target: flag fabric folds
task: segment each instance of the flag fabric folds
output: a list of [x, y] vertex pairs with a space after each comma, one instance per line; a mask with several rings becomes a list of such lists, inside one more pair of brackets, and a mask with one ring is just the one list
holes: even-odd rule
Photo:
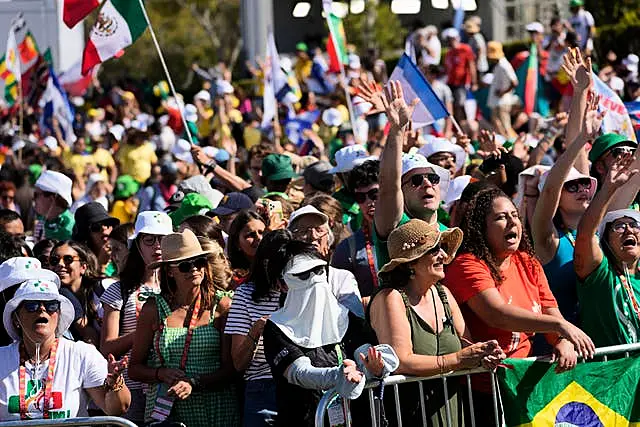
[[523, 52], [515, 56], [522, 58], [526, 58], [516, 69], [516, 74], [519, 83], [515, 90], [519, 98], [523, 101], [525, 113], [529, 114], [536, 112], [545, 117], [550, 114], [550, 108], [549, 101], [546, 96], [545, 80], [540, 75], [538, 53], [535, 44], [532, 44], [528, 53]]
[[63, 9], [63, 21], [67, 26], [68, 28], [72, 28], [81, 21], [100, 5], [99, 0], [64, 0]]
[[73, 129], [74, 112], [65, 92], [52, 69], [49, 69], [49, 77], [45, 91], [40, 100], [40, 106], [43, 110], [41, 121], [41, 128], [49, 129], [53, 133], [53, 118], [57, 119], [64, 138], [68, 142], [75, 142], [75, 136]]
[[261, 126], [265, 128], [269, 127], [276, 114], [277, 104], [277, 100], [283, 100], [290, 88], [287, 82], [287, 77], [281, 67], [273, 33], [269, 32], [267, 40], [267, 46], [266, 69], [264, 80], [263, 109], [263, 118]]
[[83, 56], [82, 74], [86, 75], [94, 66], [120, 54], [123, 49], [132, 44], [143, 34], [148, 25], [139, 2], [135, 0], [107, 0], [103, 5], [85, 48]]
[[0, 57], [0, 78], [3, 80], [5, 89], [4, 90], [4, 98], [9, 106], [13, 106], [18, 97], [18, 88], [16, 80], [14, 74], [9, 71], [6, 66], [5, 56]]
[[423, 127], [433, 123], [437, 120], [448, 117], [449, 114], [445, 106], [435, 93], [428, 82], [417, 67], [405, 53], [400, 59], [389, 80], [395, 80], [399, 81], [402, 87], [405, 101], [410, 104], [417, 97], [420, 101], [414, 111], [412, 118], [413, 124], [416, 128]]
[[22, 64], [27, 65], [29, 64], [38, 58], [39, 52], [35, 39], [30, 31], [28, 31], [25, 36], [22, 42], [18, 46], [18, 50], [20, 54], [20, 57]]
[[78, 61], [67, 70], [61, 73], [57, 78], [69, 96], [83, 96], [86, 92], [91, 84], [97, 69], [96, 66], [91, 73], [83, 76], [81, 72], [82, 62]]
[[519, 359], [508, 359], [505, 364], [511, 365], [513, 369], [499, 369], [498, 374], [505, 419], [507, 427], [578, 426], [602, 427], [619, 426], [640, 426], [640, 408], [635, 404], [640, 378], [640, 356], [604, 362], [578, 363], [573, 370], [559, 374], [555, 373], [555, 364]]
[[323, 9], [326, 15], [327, 24], [329, 29], [329, 36], [327, 42], [327, 51], [329, 58], [329, 71], [339, 73], [342, 65], [348, 63], [348, 53], [346, 47], [346, 37], [343, 24], [341, 19], [332, 13], [331, 1], [324, 0], [323, 3]]
[[5, 58], [5, 62], [6, 70], [11, 73], [15, 76], [16, 81], [20, 82], [21, 76], [20, 66], [20, 62], [18, 54], [18, 47], [16, 41], [15, 32], [15, 28], [11, 27], [9, 31], [7, 42]]
[[22, 75], [22, 79], [21, 84], [23, 96], [25, 103], [33, 107], [37, 106], [40, 98], [46, 89], [49, 78], [49, 65], [42, 55], [38, 55], [37, 59]]
[[629, 114], [625, 105], [618, 95], [594, 73], [592, 73], [595, 90], [600, 97], [599, 106], [599, 111], [607, 111], [602, 123], [602, 130], [606, 133], [616, 133], [625, 135], [631, 140], [636, 141], [636, 137], [633, 126]]

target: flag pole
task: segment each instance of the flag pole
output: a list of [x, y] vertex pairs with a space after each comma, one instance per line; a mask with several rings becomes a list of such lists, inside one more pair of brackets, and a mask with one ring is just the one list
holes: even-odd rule
[[171, 77], [163, 55], [158, 42], [152, 25], [143, 2], [143, 0], [138, 0], [140, 6], [150, 31], [151, 36], [165, 74], [171, 91], [178, 104], [181, 119], [190, 143], [194, 144], [193, 138], [184, 114], [184, 102], [181, 102], [178, 97]]
[[455, 118], [453, 114], [452, 114], [448, 116], [451, 119], [452, 123], [456, 129], [459, 134], [463, 134], [463, 132], [460, 126]]

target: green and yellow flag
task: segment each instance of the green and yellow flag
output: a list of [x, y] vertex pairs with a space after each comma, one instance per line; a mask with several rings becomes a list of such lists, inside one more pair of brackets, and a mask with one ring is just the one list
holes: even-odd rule
[[640, 398], [638, 387], [640, 383], [640, 356], [632, 358], [603, 362], [579, 363], [573, 370], [560, 374], [555, 374], [555, 364], [514, 359], [507, 360], [505, 364], [512, 365], [514, 369], [499, 369], [498, 374], [506, 424], [509, 427], [578, 426], [601, 427], [640, 426]]
[[17, 83], [15, 76], [12, 72], [8, 70], [6, 65], [5, 56], [0, 57], [0, 77], [4, 82], [4, 97], [8, 105], [11, 106], [14, 104], [18, 97], [18, 88]]
[[332, 10], [332, 2], [329, 0], [323, 0], [323, 9], [326, 15], [327, 24], [329, 29], [329, 36], [327, 42], [327, 51], [329, 58], [329, 71], [339, 73], [341, 64], [348, 64], [348, 54], [346, 46], [346, 37], [343, 24], [342, 19], [335, 15]]

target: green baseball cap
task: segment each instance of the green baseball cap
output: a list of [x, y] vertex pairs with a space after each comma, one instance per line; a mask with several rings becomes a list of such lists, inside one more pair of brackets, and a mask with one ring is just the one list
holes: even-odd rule
[[627, 136], [614, 133], [607, 133], [598, 137], [594, 142], [589, 154], [589, 160], [593, 163], [609, 150], [615, 146], [622, 145], [637, 147], [637, 143], [629, 139]]
[[583, 0], [571, 0], [569, 6], [571, 8], [584, 6], [584, 4]]
[[175, 211], [169, 214], [174, 226], [177, 227], [187, 218], [195, 215], [204, 215], [214, 208], [211, 202], [205, 197], [198, 193], [193, 192], [185, 195], [179, 208]]
[[43, 166], [39, 164], [33, 164], [28, 167], [29, 173], [29, 178], [31, 185], [34, 185], [42, 173], [43, 169]]
[[132, 176], [128, 175], [122, 175], [117, 178], [115, 185], [114, 194], [114, 198], [117, 200], [122, 200], [127, 199], [137, 193], [140, 187], [140, 185]]
[[296, 44], [296, 50], [299, 51], [307, 52], [308, 51], [308, 47], [306, 43], [302, 42], [300, 42]]
[[291, 161], [291, 157], [281, 154], [270, 154], [263, 159], [261, 168], [263, 178], [275, 181], [279, 180], [290, 179], [296, 176]]

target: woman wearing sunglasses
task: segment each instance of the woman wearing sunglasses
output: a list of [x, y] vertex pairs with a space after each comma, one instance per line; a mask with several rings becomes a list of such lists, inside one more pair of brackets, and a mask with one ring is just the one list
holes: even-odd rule
[[0, 347], [0, 421], [14, 421], [32, 419], [50, 419], [86, 417], [89, 401], [94, 402], [105, 414], [117, 416], [126, 411], [130, 401], [130, 395], [121, 374], [127, 363], [126, 359], [118, 363], [110, 354], [107, 361], [94, 346], [61, 338], [74, 319], [74, 308], [70, 301], [59, 293], [55, 283], [44, 279], [24, 281], [2, 311], [4, 327], [14, 341], [10, 346]]
[[[128, 238], [125, 248], [129, 248], [125, 264], [120, 273], [119, 281], [109, 286], [100, 299], [104, 309], [104, 315], [101, 333], [100, 348], [103, 355], [112, 354], [118, 359], [130, 354], [134, 341], [137, 319], [149, 296], [160, 292], [159, 268], [150, 267], [151, 263], [161, 261], [161, 239], [172, 232], [172, 222], [166, 213], [154, 211], [141, 212], [137, 219], [133, 233]], [[145, 384], [130, 379], [127, 370], [123, 374], [132, 396], [130, 407], [124, 417], [140, 425], [144, 424], [144, 413], [146, 401], [144, 392]]]
[[[435, 227], [420, 220], [411, 220], [391, 232], [388, 244], [391, 261], [380, 269], [381, 289], [375, 293], [370, 305], [369, 320], [379, 342], [391, 345], [398, 355], [400, 363], [397, 373], [418, 376], [431, 376], [455, 370], [485, 366], [493, 369], [505, 355], [495, 340], [473, 344], [458, 305], [449, 291], [440, 282], [444, 277], [444, 266], [451, 262], [462, 241], [461, 229], [455, 228], [441, 232]], [[434, 425], [439, 425], [445, 418], [446, 407], [441, 380], [425, 384], [424, 396], [428, 417]], [[404, 387], [402, 403], [403, 421], [410, 425], [420, 425], [420, 396], [417, 387], [411, 386]], [[452, 416], [451, 426], [463, 426], [462, 399], [454, 381], [449, 387], [449, 404]]]
[[63, 241], [58, 243], [52, 248], [49, 260], [51, 268], [59, 277], [62, 287], [60, 292], [72, 302], [76, 311], [76, 316], [70, 330], [75, 339], [84, 341], [99, 346], [100, 332], [103, 314], [102, 304], [99, 299], [103, 292], [102, 278], [98, 272], [96, 256], [85, 246], [74, 241]]
[[638, 342], [640, 335], [640, 311], [638, 301], [640, 297], [640, 212], [629, 209], [624, 209], [607, 212], [615, 193], [638, 173], [637, 160], [629, 154], [616, 160], [602, 182], [602, 186], [594, 198], [580, 222], [576, 239], [574, 266], [578, 280], [578, 295], [581, 323], [586, 332], [592, 337], [597, 346], [608, 346]]
[[247, 280], [254, 257], [268, 223], [263, 216], [252, 210], [242, 210], [237, 215], [229, 227], [229, 236], [227, 242], [227, 253], [234, 273], [234, 277], [232, 283], [232, 288], [234, 289]]
[[[311, 244], [294, 240], [288, 231], [273, 231], [281, 235], [283, 239], [273, 241], [274, 245], [267, 249], [274, 255], [255, 267], [256, 286], [275, 283], [287, 291], [283, 306], [271, 315], [264, 328], [264, 352], [276, 385], [277, 426], [313, 426], [315, 410], [324, 390], [335, 387], [342, 396], [352, 399], [357, 398], [363, 390], [365, 377], [382, 377], [397, 369], [397, 357], [390, 346], [358, 347], [369, 342], [363, 320], [338, 302], [328, 282], [326, 262]], [[357, 417], [361, 413], [354, 408], [354, 425], [366, 425], [371, 423]]]
[[116, 271], [115, 265], [111, 262], [111, 247], [109, 243], [109, 236], [115, 227], [121, 223], [117, 218], [109, 216], [103, 205], [97, 202], [90, 202], [80, 207], [75, 214], [75, 226], [72, 239], [87, 246], [97, 258], [99, 271], [103, 274], [108, 277], [115, 275]]
[[239, 420], [235, 392], [231, 384], [235, 374], [229, 352], [229, 339], [222, 334], [225, 320], [219, 312], [213, 281], [209, 274], [207, 256], [209, 252], [203, 250], [194, 233], [187, 229], [181, 233], [172, 233], [163, 238], [161, 245], [162, 259], [150, 266], [161, 266], [161, 293], [148, 301], [143, 307], [138, 319], [129, 372], [131, 378], [148, 384], [145, 422], [158, 421], [178, 421], [190, 426], [236, 426]]

